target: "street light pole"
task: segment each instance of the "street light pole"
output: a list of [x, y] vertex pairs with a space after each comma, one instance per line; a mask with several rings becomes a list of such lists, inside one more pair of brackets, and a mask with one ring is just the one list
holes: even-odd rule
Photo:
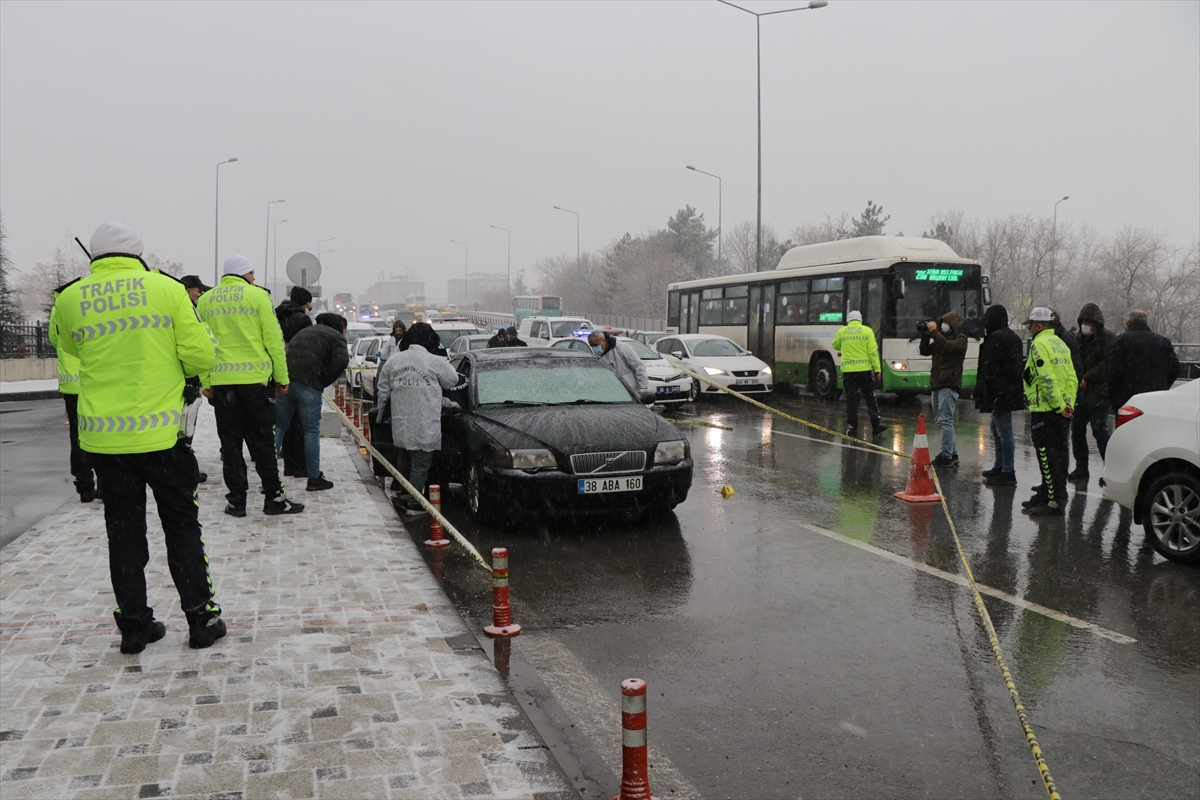
[[507, 280], [506, 291], [509, 295], [509, 299], [511, 300], [511, 230], [494, 225], [489, 226], [495, 229], [505, 231], [507, 235], [508, 248], [507, 263]]
[[273, 228], [274, 238], [273, 247], [273, 254], [274, 258], [272, 271], [273, 279], [272, 285], [278, 287], [277, 256], [277, 226], [287, 222], [286, 218], [285, 220], [280, 220], [275, 222]]
[[263, 268], [266, 270], [270, 251], [271, 217], [271, 205], [286, 202], [282, 200], [270, 201], [267, 204], [267, 227], [265, 239]]
[[761, 17], [795, 11], [814, 10], [828, 6], [827, 0], [811, 0], [806, 6], [769, 12], [754, 12], [726, 0], [719, 0], [724, 4], [756, 16], [756, 60], [757, 94], [757, 210], [756, 251], [755, 271], [762, 271], [761, 257], [762, 253], [762, 153], [761, 96]]
[[722, 259], [722, 251], [721, 246], [723, 230], [722, 217], [722, 210], [723, 206], [722, 199], [722, 180], [720, 176], [698, 169], [691, 165], [687, 165], [686, 169], [713, 177], [718, 180], [719, 192], [719, 209], [718, 232], [718, 266], [720, 266]]
[[580, 216], [577, 212], [557, 206], [553, 206], [554, 209], [575, 215], [577, 223], [577, 270], [580, 266]]
[[215, 195], [214, 228], [214, 286], [219, 282], [218, 260], [219, 246], [219, 167], [224, 164], [236, 162], [239, 158], [233, 157], [221, 162], [217, 162], [215, 171], [216, 175], [215, 184], [216, 184]]
[[454, 243], [461, 244], [464, 248], [464, 276], [463, 299], [462, 305], [466, 306], [469, 295], [468, 290], [468, 285], [469, 279], [468, 275], [469, 259], [469, 248], [466, 243], [456, 240], [450, 240]]
[[1057, 222], [1057, 205], [1064, 201], [1068, 200], [1070, 196], [1065, 196], [1054, 204], [1054, 215], [1052, 229], [1052, 253], [1050, 291], [1050, 299], [1051, 305], [1053, 308], [1055, 296], [1055, 287], [1057, 247], [1057, 236], [1056, 232]]
[[[317, 257], [319, 263], [323, 251], [322, 246], [324, 242], [336, 240], [336, 237], [330, 237], [325, 239], [319, 240], [318, 245], [318, 252]], [[332, 253], [332, 247], [327, 251]], [[305, 288], [308, 289], [307, 285]]]

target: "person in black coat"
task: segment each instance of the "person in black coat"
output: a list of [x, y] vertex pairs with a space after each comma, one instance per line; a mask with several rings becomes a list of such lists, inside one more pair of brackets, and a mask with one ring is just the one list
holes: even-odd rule
[[526, 347], [527, 343], [519, 339], [517, 327], [510, 326], [497, 332], [494, 336], [490, 338], [486, 345], [487, 348], [521, 347]]
[[[313, 325], [308, 313], [313, 307], [313, 298], [310, 292], [302, 287], [294, 286], [291, 290], [289, 299], [282, 302], [276, 307], [275, 312], [286, 346], [299, 332]], [[284, 463], [283, 476], [306, 477], [303, 437], [299, 417], [295, 416], [290, 428], [286, 430], [281, 452]]]
[[1144, 310], [1133, 310], [1127, 315], [1126, 332], [1116, 338], [1109, 370], [1109, 388], [1112, 407], [1117, 409], [1126, 404], [1134, 394], [1170, 389], [1181, 373], [1179, 360], [1169, 339], [1152, 331], [1148, 324], [1148, 316]]
[[988, 307], [983, 317], [985, 340], [980, 344], [974, 404], [979, 411], [992, 414], [991, 429], [996, 454], [992, 469], [982, 472], [988, 485], [1016, 485], [1015, 472], [1015, 444], [1011, 412], [1023, 410], [1025, 406], [1024, 389], [1022, 379], [1023, 349], [1020, 337], [1008, 327], [1008, 312], [1001, 304]]
[[1087, 480], [1089, 476], [1089, 450], [1087, 442], [1087, 426], [1091, 426], [1100, 456], [1103, 462], [1110, 433], [1108, 423], [1109, 404], [1108, 371], [1116, 338], [1114, 334], [1105, 328], [1104, 315], [1096, 303], [1086, 303], [1078, 315], [1080, 349], [1083, 366], [1079, 374], [1079, 386], [1071, 424], [1072, 448], [1076, 463], [1076, 469], [1068, 474], [1069, 480]]

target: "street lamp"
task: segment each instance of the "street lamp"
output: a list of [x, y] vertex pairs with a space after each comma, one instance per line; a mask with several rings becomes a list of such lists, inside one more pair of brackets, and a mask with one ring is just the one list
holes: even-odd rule
[[216, 164], [216, 181], [214, 223], [214, 286], [219, 282], [218, 262], [219, 244], [219, 167], [224, 164], [236, 162], [239, 158], [233, 157]]
[[469, 248], [467, 244], [457, 240], [450, 240], [454, 243], [462, 245], [464, 248], [464, 282], [462, 304], [467, 306], [468, 290], [468, 282]]
[[553, 206], [554, 209], [575, 215], [577, 224], [577, 270], [580, 265], [580, 239], [579, 216], [577, 212], [557, 206]]
[[825, 7], [828, 3], [824, 0], [812, 0], [806, 6], [769, 12], [754, 12], [726, 0], [719, 0], [724, 4], [756, 16], [756, 60], [757, 82], [757, 117], [758, 143], [757, 190], [756, 271], [761, 271], [762, 231], [762, 181], [761, 96], [761, 17], [795, 11], [814, 10]]
[[1065, 196], [1054, 204], [1054, 218], [1052, 228], [1052, 253], [1050, 291], [1050, 299], [1051, 305], [1053, 308], [1055, 296], [1055, 279], [1057, 248], [1057, 238], [1056, 234], [1057, 216], [1057, 205], [1064, 201], [1068, 200], [1070, 196]]
[[506, 292], [510, 294], [510, 300], [511, 298], [511, 230], [494, 225], [490, 225], [490, 227], [499, 230], [506, 232], [508, 243], [507, 268], [507, 279]]
[[285, 202], [285, 200], [270, 201], [267, 204], [267, 227], [265, 239], [266, 239], [265, 244], [263, 267], [265, 271], [268, 262], [271, 228], [271, 222], [270, 218], [271, 212], [271, 205]]
[[280, 220], [275, 222], [273, 227], [274, 239], [274, 245], [273, 250], [274, 260], [272, 272], [273, 276], [273, 281], [272, 285], [278, 287], [277, 256], [277, 226], [287, 222], [286, 218], [285, 220]]
[[722, 181], [721, 177], [711, 173], [700, 170], [691, 165], [687, 165], [686, 169], [713, 177], [718, 180], [719, 192], [719, 210], [718, 233], [718, 265], [720, 265], [722, 260], [721, 249], [721, 244], [723, 228], [722, 221]]

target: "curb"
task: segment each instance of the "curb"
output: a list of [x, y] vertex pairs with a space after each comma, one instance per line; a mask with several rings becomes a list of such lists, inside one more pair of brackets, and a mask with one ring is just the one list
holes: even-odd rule
[[13, 392], [0, 394], [0, 402], [9, 402], [39, 400], [56, 399], [62, 396], [56, 388], [55, 390], [45, 390], [21, 392]]

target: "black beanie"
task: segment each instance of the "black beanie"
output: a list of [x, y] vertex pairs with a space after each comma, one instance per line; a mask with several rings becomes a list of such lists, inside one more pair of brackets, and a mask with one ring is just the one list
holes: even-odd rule
[[295, 285], [291, 290], [290, 299], [299, 306], [304, 306], [312, 302], [313, 298], [312, 294], [306, 289]]

